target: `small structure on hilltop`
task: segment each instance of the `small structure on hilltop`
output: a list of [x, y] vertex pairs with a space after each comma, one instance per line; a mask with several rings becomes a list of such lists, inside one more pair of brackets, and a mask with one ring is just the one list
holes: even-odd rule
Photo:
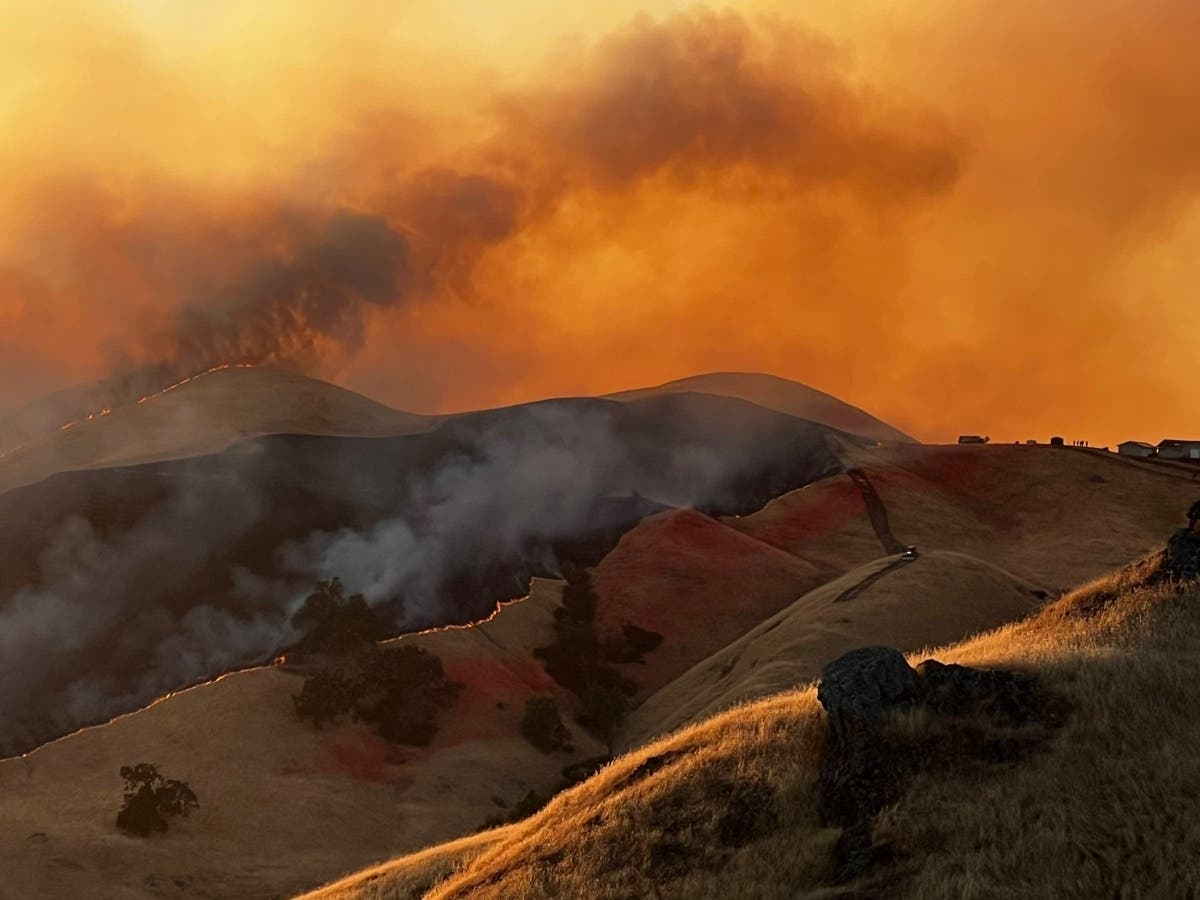
[[1052, 436], [1050, 439], [1050, 446], [1061, 447], [1065, 446], [1065, 441], [1063, 437], [1059, 436]]
[[990, 437], [985, 435], [960, 435], [958, 438], [958, 444], [986, 444], [990, 442]]
[[1156, 449], [1154, 445], [1147, 442], [1131, 440], [1118, 443], [1118, 454], [1126, 456], [1144, 458], [1155, 455]]
[[1157, 456], [1162, 459], [1185, 460], [1191, 460], [1200, 461], [1200, 441], [1188, 440], [1167, 439], [1160, 442], [1157, 448]]

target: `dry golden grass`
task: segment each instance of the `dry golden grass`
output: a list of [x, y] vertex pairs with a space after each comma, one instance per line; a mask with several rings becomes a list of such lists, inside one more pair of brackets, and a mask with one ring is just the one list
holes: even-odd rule
[[[932, 644], [946, 644], [1021, 618], [1043, 604], [1035, 589], [1009, 573], [972, 557], [945, 551], [932, 551], [909, 563], [898, 564], [893, 556], [858, 568], [810, 592], [667, 684], [634, 710], [620, 731], [617, 745], [623, 749], [638, 747], [652, 738], [741, 703], [787, 689], [816, 677], [822, 665], [850, 648], [883, 643], [907, 652]], [[844, 601], [838, 599], [862, 584], [863, 591]]]
[[739, 398], [766, 408], [819, 423], [877, 441], [907, 443], [913, 439], [864, 411], [823, 392], [794, 381], [762, 373], [736, 372], [719, 372], [688, 377], [654, 387], [630, 390], [608, 395], [610, 399], [626, 401], [674, 393], [692, 392]]
[[[163, 895], [260, 900], [297, 893], [377, 862], [471, 832], [504, 803], [516, 803], [531, 789], [545, 794], [559, 782], [563, 765], [603, 753], [602, 744], [574, 727], [575, 753], [544, 754], [518, 734], [524, 702], [530, 695], [553, 692], [554, 686], [530, 654], [530, 648], [550, 641], [553, 610], [560, 600], [558, 583], [538, 581], [528, 601], [504, 606], [504, 612], [475, 627], [432, 631], [399, 638], [426, 648], [441, 658], [449, 675], [467, 685], [428, 748], [390, 746], [361, 725], [339, 724], [319, 730], [295, 718], [291, 698], [301, 688], [302, 676], [279, 666], [247, 670], [170, 695], [146, 708], [42, 746], [22, 757], [0, 760], [0, 898], [138, 898]], [[118, 768], [142, 761], [158, 763], [166, 776], [188, 781], [199, 795], [200, 808], [165, 835], [144, 840], [126, 836], [113, 827], [123, 788]]]
[[[660, 897], [794, 898], [831, 896], [852, 887], [869, 896], [940, 898], [1194, 896], [1200, 880], [1200, 716], [1193, 697], [1200, 678], [1200, 589], [1146, 585], [1151, 563], [1083, 587], [1030, 618], [953, 646], [909, 657], [1028, 670], [1073, 709], [1064, 727], [1020, 762], [1004, 766], [954, 766], [917, 778], [879, 818], [876, 834], [892, 841], [899, 860], [860, 884], [831, 889], [831, 848], [838, 832], [817, 825], [814, 785], [825, 721], [809, 686], [729, 711], [618, 760], [529, 819], [487, 836], [487, 846], [477, 852], [442, 856], [437, 849], [374, 871], [370, 895], [350, 881], [319, 895], [324, 900], [364, 897], [413, 898]], [[714, 837], [731, 791], [748, 784], [770, 786], [772, 826], [744, 847], [724, 847]], [[430, 859], [455, 860], [459, 869], [427, 890], [386, 893], [387, 883], [415, 885], [417, 874], [428, 880]], [[908, 730], [926, 727], [919, 717], [909, 717]], [[654, 757], [664, 764], [639, 778]]]
[[267, 369], [234, 367], [201, 375], [174, 389], [150, 397], [144, 402], [117, 407], [107, 414], [77, 420], [70, 428], [56, 429], [0, 456], [0, 492], [36, 481], [61, 471], [136, 464], [216, 452], [243, 438], [279, 433], [372, 436], [408, 434], [428, 430], [437, 424], [439, 419], [397, 411], [350, 391], [294, 373]]

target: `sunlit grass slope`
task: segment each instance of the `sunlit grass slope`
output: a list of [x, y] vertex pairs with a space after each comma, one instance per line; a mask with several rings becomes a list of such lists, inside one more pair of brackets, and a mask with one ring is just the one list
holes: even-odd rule
[[[802, 686], [724, 713], [619, 759], [527, 820], [464, 842], [425, 851], [343, 881], [317, 894], [322, 900], [577, 897], [747, 898], [859, 897], [988, 898], [1126, 896], [1188, 897], [1200, 880], [1200, 709], [1195, 702], [1195, 685], [1200, 682], [1200, 592], [1195, 584], [1154, 586], [1145, 580], [1153, 561], [1082, 587], [1026, 619], [952, 646], [911, 654], [912, 663], [931, 655], [945, 662], [1013, 668], [1033, 673], [1072, 709], [1063, 727], [1017, 763], [1000, 766], [952, 766], [915, 779], [877, 821], [876, 837], [891, 842], [896, 860], [872, 871], [857, 884], [832, 887], [832, 848], [839, 832], [818, 825], [814, 790], [826, 721], [811, 686]], [[728, 816], [748, 794], [756, 799], [768, 825], [748, 841], [722, 840]], [[927, 721], [912, 716], [896, 726], [920, 731]]]

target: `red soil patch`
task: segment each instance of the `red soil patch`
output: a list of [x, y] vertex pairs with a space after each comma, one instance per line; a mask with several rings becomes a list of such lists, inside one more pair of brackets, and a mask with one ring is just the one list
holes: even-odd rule
[[339, 729], [326, 737], [322, 743], [322, 758], [318, 766], [321, 772], [347, 774], [357, 779], [376, 782], [393, 782], [399, 779], [402, 773], [401, 764], [405, 761], [403, 748], [390, 743], [361, 723], [356, 723]]
[[663, 645], [647, 655], [645, 664], [627, 667], [644, 691], [654, 690], [789, 603], [824, 579], [813, 565], [691, 510], [667, 512], [647, 520], [628, 533], [593, 572], [593, 583], [598, 594], [597, 629], [601, 635], [616, 633], [626, 622], [664, 635]]
[[789, 552], [795, 552], [805, 544], [823, 537], [840, 528], [847, 522], [864, 515], [865, 508], [860, 492], [850, 479], [843, 475], [818, 482], [778, 499], [752, 516], [727, 521], [730, 526], [759, 540]]

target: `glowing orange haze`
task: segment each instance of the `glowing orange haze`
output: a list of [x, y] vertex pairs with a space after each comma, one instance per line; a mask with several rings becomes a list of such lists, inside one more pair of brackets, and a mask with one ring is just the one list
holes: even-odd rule
[[1200, 6], [1190, 0], [879, 3], [871, 15], [818, 1], [794, 19], [795, 4], [744, 3], [723, 12], [664, 3], [557, 4], [531, 0], [488, 13], [475, 2], [331, 3], [0, 2], [0, 405], [83, 380], [152, 367], [165, 378], [230, 361], [298, 367], [415, 411], [464, 408], [564, 394], [599, 393], [722, 368], [776, 372], [834, 393], [927, 440], [978, 430], [1004, 440], [1059, 433], [1099, 441], [1200, 436], [1196, 407], [1200, 210]]

